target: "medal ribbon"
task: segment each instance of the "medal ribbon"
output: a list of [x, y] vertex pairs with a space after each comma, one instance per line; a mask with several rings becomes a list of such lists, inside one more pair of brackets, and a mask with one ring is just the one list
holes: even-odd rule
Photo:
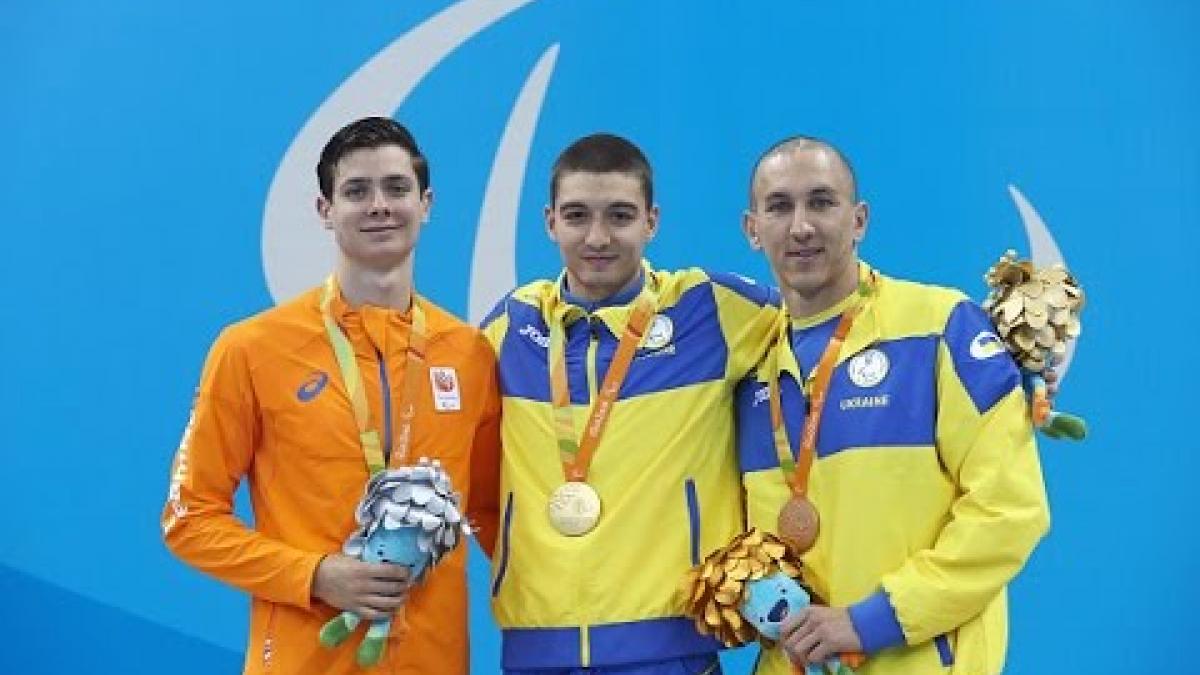
[[557, 443], [565, 475], [568, 481], [586, 482], [589, 467], [623, 382], [627, 375], [637, 348], [655, 311], [655, 302], [649, 290], [651, 279], [647, 276], [643, 290], [636, 300], [607, 373], [593, 403], [581, 440], [577, 441], [571, 405], [565, 354], [566, 331], [563, 324], [569, 307], [558, 303], [552, 310], [551, 334], [549, 351], [551, 392]]
[[781, 467], [794, 495], [804, 497], [807, 491], [809, 473], [814, 460], [816, 440], [833, 371], [845, 339], [858, 315], [865, 305], [873, 286], [873, 275], [871, 280], [860, 282], [857, 292], [862, 296], [859, 302], [844, 311], [823, 353], [813, 374], [810, 395], [810, 406], [802, 432], [798, 460], [793, 459], [782, 412], [781, 402], [779, 356], [781, 349], [790, 349], [790, 319], [785, 312], [781, 312], [781, 319], [775, 347], [769, 387], [770, 410], [774, 441]]
[[[324, 325], [338, 363], [344, 385], [350, 398], [361, 445], [369, 472], [372, 476], [386, 467], [378, 430], [370, 428], [370, 411], [362, 379], [350, 340], [332, 316], [331, 304], [338, 292], [335, 278], [331, 275], [326, 280], [320, 304]], [[425, 333], [425, 316], [418, 303], [417, 296], [413, 294], [411, 305], [412, 323], [408, 343], [404, 381], [400, 404], [400, 423], [397, 429], [390, 464], [395, 468], [406, 460], [411, 442], [413, 421], [415, 416], [416, 385], [425, 361], [426, 338]], [[391, 410], [383, 410], [383, 415], [391, 415]]]

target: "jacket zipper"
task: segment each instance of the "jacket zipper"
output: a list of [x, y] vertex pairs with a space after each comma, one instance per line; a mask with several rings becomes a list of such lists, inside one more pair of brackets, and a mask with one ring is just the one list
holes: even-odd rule
[[492, 588], [492, 597], [496, 598], [505, 577], [511, 553], [511, 545], [510, 536], [513, 514], [513, 494], [510, 490], [507, 497], [501, 536], [501, 544], [502, 548], [496, 574]]
[[697, 490], [694, 479], [688, 478], [685, 482], [685, 497], [688, 511], [690, 530], [690, 554], [691, 564], [694, 566], [699, 564], [700, 544], [700, 509]]
[[590, 394], [589, 403], [593, 403], [597, 395], [598, 387], [596, 361], [599, 343], [599, 329], [596, 322], [602, 321], [597, 317], [590, 315], [588, 319], [590, 335], [589, 344], [587, 354], [587, 370], [589, 393]]

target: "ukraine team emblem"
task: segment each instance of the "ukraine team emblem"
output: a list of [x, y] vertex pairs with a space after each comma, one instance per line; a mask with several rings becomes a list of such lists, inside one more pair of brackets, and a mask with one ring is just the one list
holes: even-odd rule
[[852, 382], [856, 385], [863, 388], [874, 387], [884, 380], [889, 370], [890, 362], [885, 353], [878, 349], [872, 348], [857, 355], [850, 360], [847, 366], [847, 372]]
[[653, 319], [643, 339], [643, 348], [650, 350], [657, 350], [662, 348], [669, 344], [673, 336], [673, 323], [670, 318], [661, 314], [657, 314]]

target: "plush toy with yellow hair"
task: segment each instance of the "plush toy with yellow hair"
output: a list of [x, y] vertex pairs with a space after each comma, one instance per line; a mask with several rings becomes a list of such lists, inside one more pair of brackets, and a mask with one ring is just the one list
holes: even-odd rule
[[1008, 250], [983, 278], [991, 290], [983, 305], [997, 327], [1000, 342], [1014, 357], [1021, 369], [1026, 390], [1030, 397], [1032, 418], [1035, 426], [1048, 437], [1081, 440], [1087, 435], [1085, 420], [1077, 416], [1052, 410], [1044, 374], [1061, 362], [1067, 352], [1068, 341], [1078, 338], [1081, 332], [1080, 313], [1084, 305], [1084, 293], [1072, 275], [1060, 263], [1039, 269], [1029, 260], [1019, 260], [1015, 251]]

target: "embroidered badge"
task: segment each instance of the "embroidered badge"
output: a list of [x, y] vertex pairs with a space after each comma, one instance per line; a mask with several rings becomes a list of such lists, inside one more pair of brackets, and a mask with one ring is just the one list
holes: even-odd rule
[[867, 388], [876, 386], [886, 377], [890, 365], [889, 360], [885, 353], [878, 349], [872, 348], [857, 355], [850, 360], [847, 366], [847, 372], [852, 382], [859, 387]]
[[439, 412], [461, 411], [461, 397], [457, 375], [454, 368], [433, 366], [429, 371], [435, 410]]
[[671, 319], [665, 315], [659, 314], [654, 317], [644, 336], [642, 345], [644, 349], [653, 350], [657, 350], [662, 348], [669, 344], [673, 336], [673, 323]]

